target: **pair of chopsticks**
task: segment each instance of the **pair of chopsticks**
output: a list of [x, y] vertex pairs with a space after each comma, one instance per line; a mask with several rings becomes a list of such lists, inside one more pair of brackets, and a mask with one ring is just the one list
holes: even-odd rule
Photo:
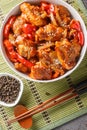
[[82, 90], [86, 90], [87, 92], [87, 81], [85, 81], [79, 84], [78, 85], [76, 88], [71, 88], [64, 92], [46, 101], [41, 104], [30, 109], [26, 112], [18, 116], [13, 119], [9, 120], [8, 123], [10, 124], [16, 121], [19, 121], [28, 117], [32, 117], [34, 115], [47, 109], [60, 104], [70, 100], [71, 99], [72, 99], [78, 96], [79, 92], [80, 93], [80, 95]]

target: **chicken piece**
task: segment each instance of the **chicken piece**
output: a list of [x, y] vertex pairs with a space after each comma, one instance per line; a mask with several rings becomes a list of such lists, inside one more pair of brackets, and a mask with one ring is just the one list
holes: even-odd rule
[[[43, 43], [41, 46], [37, 45], [39, 46], [37, 51], [38, 53], [39, 60], [46, 66], [51, 66], [49, 65], [53, 62], [53, 58], [51, 54], [52, 54], [53, 50], [56, 50], [55, 49], [55, 42], [54, 42], [48, 41], [50, 42]], [[54, 51], [54, 52], [55, 52], [56, 51]]]
[[21, 55], [23, 57], [28, 58], [26, 59], [30, 59], [30, 58], [35, 56], [36, 54], [36, 48], [35, 48], [31, 46], [31, 47], [24, 45], [19, 45], [17, 50], [20, 56]]
[[12, 28], [15, 35], [17, 36], [21, 34], [22, 34], [22, 28], [24, 23], [26, 23], [26, 21], [23, 17], [22, 19], [22, 16], [18, 16], [15, 21], [13, 25], [13, 28]]
[[24, 15], [24, 19], [25, 17], [27, 21], [37, 26], [42, 26], [47, 24], [47, 19], [46, 21], [47, 15], [46, 11], [42, 11], [40, 7], [35, 5], [36, 6], [32, 5], [30, 5], [30, 4], [25, 2], [20, 5], [20, 9]]
[[28, 39], [26, 39], [28, 38], [23, 36], [25, 35], [20, 35], [16, 38], [15, 47], [16, 45], [16, 49], [20, 56], [21, 55], [23, 57], [27, 58], [25, 59], [30, 59], [30, 58], [35, 56], [37, 52], [36, 51], [36, 47], [33, 41], [32, 41]]
[[12, 33], [10, 33], [9, 36], [9, 40], [14, 46], [16, 38], [14, 34]]
[[53, 73], [52, 76], [53, 80], [55, 78], [57, 78], [65, 73], [65, 71], [61, 64], [56, 64], [58, 65], [52, 64], [51, 68]]
[[32, 57], [28, 60], [32, 63], [35, 64], [38, 62], [38, 57], [36, 56]]
[[49, 68], [51, 63], [52, 63], [51, 59], [52, 60], [50, 56], [49, 57], [49, 52], [44, 51], [46, 50], [41, 50], [43, 51], [39, 52], [38, 57], [39, 55], [39, 59], [41, 63], [44, 67], [48, 67], [49, 65]]
[[65, 72], [61, 65], [60, 64], [58, 60], [57, 55], [55, 51], [52, 52], [54, 53], [50, 52], [50, 54], [46, 52], [43, 51], [42, 53], [42, 50], [39, 56], [40, 60], [39, 58], [40, 62], [37, 62], [37, 64], [31, 68], [31, 70], [30, 77], [36, 79], [47, 80], [51, 79], [56, 78], [64, 74]]
[[52, 70], [52, 74], [53, 72], [52, 77], [52, 78], [56, 78], [64, 74], [65, 72], [65, 71], [61, 65], [59, 61], [57, 56], [57, 52], [55, 51], [51, 51], [49, 55], [51, 58], [51, 62], [50, 67]]
[[60, 63], [57, 56], [57, 53], [54, 49], [54, 51], [50, 49], [50, 51], [46, 51], [48, 50], [46, 47], [46, 49], [39, 51], [39, 58], [42, 65], [46, 68], [49, 66], [50, 69], [51, 67], [52, 73], [52, 78], [56, 78], [64, 74], [65, 72], [61, 65], [60, 64]]
[[47, 68], [39, 64], [36, 65], [31, 68], [31, 70], [30, 77], [34, 79], [41, 80], [50, 80], [52, 77], [52, 72], [50, 68]]
[[51, 22], [55, 25], [64, 27], [68, 27], [67, 26], [70, 22], [71, 21], [71, 17], [70, 13], [67, 8], [61, 5], [56, 6], [55, 4], [55, 15], [51, 14], [50, 14], [49, 18], [50, 16]]
[[81, 46], [78, 42], [78, 41], [73, 39], [71, 42], [71, 43], [74, 48], [76, 57], [78, 58], [80, 56]]
[[36, 51], [40, 52], [44, 50], [44, 51], [48, 51], [49, 50], [50, 51], [52, 47], [54, 50], [55, 42], [47, 41], [49, 42], [44, 42], [43, 44], [43, 42], [40, 44], [38, 44], [38, 50]]
[[49, 17], [51, 21], [51, 25], [52, 24], [56, 26], [60, 26], [59, 25], [53, 13], [51, 13], [50, 12]]
[[49, 41], [53, 41], [60, 40], [63, 36], [63, 31], [65, 30], [60, 27], [58, 27], [52, 24], [49, 24], [43, 27], [41, 27], [36, 31], [35, 38], [36, 41], [43, 41], [44, 40]]
[[16, 69], [20, 71], [21, 72], [25, 73], [31, 70], [28, 69], [30, 68], [28, 68], [21, 63], [16, 62], [14, 65]]
[[78, 43], [74, 43], [74, 44], [69, 42], [67, 39], [65, 39], [61, 42], [56, 42], [56, 49], [58, 58], [62, 66], [67, 70], [68, 70], [72, 69], [75, 65], [77, 61], [77, 59], [80, 53], [80, 47]]
[[71, 15], [67, 8], [66, 7], [61, 5], [57, 5], [57, 7], [59, 11], [60, 16], [65, 17], [70, 17]]

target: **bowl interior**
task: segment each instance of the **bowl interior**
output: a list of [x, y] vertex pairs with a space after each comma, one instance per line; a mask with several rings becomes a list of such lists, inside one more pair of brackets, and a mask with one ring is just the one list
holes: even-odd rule
[[[3, 23], [1, 30], [1, 40], [0, 38], [1, 42], [1, 49], [2, 55], [4, 59], [11, 69], [21, 76], [29, 80], [31, 80], [37, 82], [45, 82], [43, 83], [47, 82], [51, 82], [59, 80], [64, 78], [69, 75], [78, 67], [82, 60], [85, 54], [87, 46], [86, 41], [87, 43], [86, 32], [86, 28], [84, 22], [78, 12], [71, 6], [67, 3], [62, 0], [43, 0], [50, 3], [62, 5], [66, 7], [70, 12], [73, 18], [80, 21], [81, 25], [84, 35], [84, 46], [82, 48], [80, 56], [78, 61], [75, 67], [72, 69], [68, 71], [62, 76], [59, 77], [55, 79], [49, 80], [38, 80], [32, 79], [27, 75], [24, 74], [20, 72], [15, 69], [13, 64], [12, 63], [8, 58], [6, 54], [5, 50], [3, 46], [3, 30], [4, 26], [8, 19], [11, 15], [15, 15], [19, 13], [20, 13], [19, 8], [19, 6], [21, 3], [15, 6], [7, 15]], [[35, 0], [24, 0], [27, 2], [31, 2], [30, 3], [34, 4], [38, 3], [37, 4], [41, 1], [37, 0], [33, 1]]]

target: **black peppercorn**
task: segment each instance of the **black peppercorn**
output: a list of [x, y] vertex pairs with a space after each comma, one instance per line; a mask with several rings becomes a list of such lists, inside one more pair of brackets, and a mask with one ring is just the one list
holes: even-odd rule
[[0, 79], [0, 101], [2, 101], [6, 103], [11, 103], [15, 101], [18, 96], [20, 89], [20, 82], [16, 79], [12, 77], [8, 76], [1, 76]]

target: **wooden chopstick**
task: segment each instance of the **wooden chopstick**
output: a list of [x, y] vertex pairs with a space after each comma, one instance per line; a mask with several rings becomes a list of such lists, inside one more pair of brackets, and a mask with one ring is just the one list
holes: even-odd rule
[[[35, 113], [37, 113], [39, 109], [40, 109], [50, 103], [58, 99], [59, 100], [61, 100], [63, 97], [63, 99], [67, 96], [73, 93], [74, 89], [75, 88], [70, 88], [70, 89], [52, 98], [46, 101], [39, 105], [32, 108], [26, 112], [20, 115], [13, 119], [8, 121], [9, 124], [14, 123], [12, 122], [18, 121], [24, 118], [26, 118], [26, 115], [28, 118], [28, 115], [34, 112]], [[56, 104], [51, 104], [54, 105]], [[51, 107], [52, 107], [52, 106], [51, 105]], [[45, 107], [45, 109], [46, 109], [46, 108]]]
[[76, 97], [77, 95], [78, 97], [78, 94], [81, 90], [86, 89], [87, 89], [87, 84], [85, 81], [83, 84], [79, 86], [79, 83], [77, 86], [79, 87], [74, 88], [76, 89], [72, 88], [71, 88], [64, 92], [46, 101], [41, 104], [30, 109], [26, 112], [20, 115], [15, 118], [8, 121], [9, 124], [14, 123], [12, 122], [18, 121], [30, 116], [34, 116], [33, 115], [43, 111], [58, 104], [64, 103], [64, 102]]
[[71, 99], [76, 97], [77, 96], [79, 95], [77, 93], [73, 93], [75, 94], [69, 95], [57, 101], [54, 101], [50, 104], [46, 106], [45, 106], [42, 108], [27, 115], [25, 115], [27, 116], [23, 118], [25, 118], [31, 116], [32, 116], [47, 109], [55, 106], [65, 102]]
[[17, 121], [21, 120], [30, 116], [30, 117], [34, 115], [47, 109], [54, 106], [59, 104], [64, 103], [64, 102], [76, 97], [77, 96], [79, 95], [77, 93], [73, 93], [75, 94], [69, 95], [67, 96], [61, 99], [62, 100], [55, 101], [48, 105], [43, 107], [44, 108], [37, 109], [37, 110], [27, 114], [28, 115], [25, 115], [17, 119], [15, 118], [7, 122], [10, 124], [16, 121]]
[[[75, 94], [69, 95], [58, 101], [55, 101], [48, 105], [49, 106], [44, 106], [43, 108], [39, 109], [37, 109], [37, 110], [30, 113], [21, 117], [20, 119], [19, 117], [17, 121], [21, 120], [25, 118], [30, 117], [34, 115], [47, 109], [53, 107], [62, 103], [64, 103], [64, 102], [76, 97], [77, 96], [79, 95], [77, 93], [73, 93]], [[11, 123], [13, 123], [12, 121]]]

